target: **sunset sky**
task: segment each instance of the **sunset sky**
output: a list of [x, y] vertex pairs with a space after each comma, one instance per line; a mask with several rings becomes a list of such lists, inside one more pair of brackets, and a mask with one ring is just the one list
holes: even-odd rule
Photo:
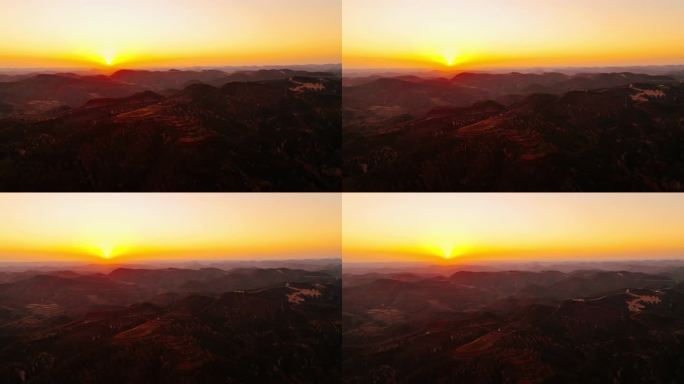
[[343, 258], [344, 262], [385, 261], [418, 261], [453, 264], [462, 262], [506, 260], [539, 261], [623, 259], [655, 259], [684, 257], [684, 194], [584, 194], [344, 194], [343, 199]]
[[340, 196], [335, 194], [308, 194], [0, 194], [0, 261], [69, 261], [106, 262], [170, 260], [181, 259], [262, 259], [339, 258], [340, 238]]
[[129, 67], [253, 65], [339, 63], [341, 54], [341, 0], [234, 0], [228, 1], [212, 0], [0, 0], [0, 68], [17, 67]]
[[471, 69], [573, 66], [684, 64], [684, 2], [680, 0], [481, 0], [426, 0], [422, 1], [402, 0], [343, 0], [343, 62], [346, 68], [439, 68]]

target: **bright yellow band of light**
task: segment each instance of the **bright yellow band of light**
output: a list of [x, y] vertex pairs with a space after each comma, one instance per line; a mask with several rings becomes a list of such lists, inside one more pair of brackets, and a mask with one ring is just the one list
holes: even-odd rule
[[368, 261], [416, 261], [452, 263], [503, 260], [546, 260], [550, 261], [600, 259], [655, 259], [684, 257], [684, 195], [676, 194], [425, 194], [344, 194], [343, 199], [343, 261], [361, 262]]
[[0, 211], [3, 217], [0, 221], [0, 261], [114, 261], [184, 259], [254, 259], [331, 258], [339, 257], [341, 239], [340, 196], [334, 194], [3, 194], [0, 197]]
[[498, 68], [672, 64], [684, 64], [684, 2], [675, 0], [636, 1], [592, 0], [485, 0], [481, 1], [459, 0], [430, 0], [422, 1], [398, 0], [344, 0], [343, 5], [343, 62], [346, 68], [439, 68], [476, 69]]
[[88, 0], [28, 0], [22, 1], [0, 0], [0, 67], [123, 67], [257, 65], [339, 63], [341, 54], [341, 6], [339, 0], [257, 0]]

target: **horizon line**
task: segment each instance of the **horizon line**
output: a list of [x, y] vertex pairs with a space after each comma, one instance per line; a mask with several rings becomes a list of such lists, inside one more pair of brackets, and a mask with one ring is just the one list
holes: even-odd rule
[[447, 66], [423, 67], [384, 67], [380, 66], [358, 67], [347, 67], [342, 63], [343, 72], [370, 72], [374, 71], [381, 72], [436, 72], [440, 73], [447, 72], [457, 73], [470, 72], [495, 72], [518, 71], [543, 70], [557, 70], [561, 69], [568, 70], [610, 69], [629, 68], [657, 68], [684, 67], [684, 61], [676, 63], [660, 64], [628, 64], [606, 65], [553, 65], [531, 66], [493, 67], [463, 67], [459, 68], [456, 66], [451, 67]]
[[0, 71], [40, 70], [61, 71], [75, 70], [96, 71], [119, 70], [139, 70], [162, 69], [171, 70], [181, 68], [211, 68], [215, 69], [224, 68], [280, 68], [322, 66], [337, 66], [342, 67], [342, 63], [338, 62], [327, 62], [325, 63], [304, 63], [296, 64], [292, 63], [268, 64], [248, 64], [242, 65], [230, 64], [208, 65], [167, 65], [135, 66], [136, 65], [127, 66], [123, 65], [119, 66], [115, 65], [109, 66], [30, 66], [0, 66]]

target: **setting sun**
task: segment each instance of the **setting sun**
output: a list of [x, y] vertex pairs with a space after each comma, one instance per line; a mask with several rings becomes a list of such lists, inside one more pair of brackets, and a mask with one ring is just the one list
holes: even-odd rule
[[[468, 256], [468, 248], [463, 241], [457, 243], [455, 237], [446, 235], [440, 234], [438, 235], [444, 238], [444, 240], [426, 240], [426, 256], [433, 256], [436, 258], [440, 258], [447, 261]], [[429, 238], [431, 236], [425, 236]]]
[[451, 52], [448, 52], [444, 54], [443, 60], [445, 65], [451, 67], [453, 67], [456, 63], [457, 56], [455, 53]]
[[[575, 1], [520, 0], [516, 1], [497, 0], [483, 1], [436, 0], [416, 2], [389, 0], [345, 0], [343, 4], [343, 63], [346, 68], [431, 68], [456, 65], [474, 69], [531, 67], [675, 64], [684, 60], [684, 28], [680, 27], [681, 16], [684, 12], [684, 3], [669, 0], [616, 2], [611, 0]], [[466, 59], [441, 52], [444, 46], [456, 46], [470, 53]]]
[[86, 2], [77, 0], [33, 0], [6, 4], [0, 15], [0, 35], [5, 36], [0, 43], [0, 67], [12, 68], [16, 67], [67, 68], [125, 65], [132, 68], [243, 65], [325, 64], [339, 62], [341, 54], [339, 1], [294, 0], [286, 2], [268, 0], [259, 2], [239, 0], [229, 2], [209, 0], [184, 1], [140, 0], [107, 0]]
[[416, 194], [352, 194], [343, 196], [343, 253], [346, 261], [437, 261], [542, 260], [649, 257], [677, 257], [684, 249], [684, 228], [681, 224], [681, 218], [684, 214], [684, 197], [676, 195], [656, 195], [622, 194], [596, 195], [589, 194], [573, 195], [504, 194], [476, 195], [462, 193], [450, 195]]
[[441, 249], [443, 258], [447, 259], [451, 259], [453, 256], [453, 247], [451, 246], [442, 246]]
[[102, 257], [105, 259], [110, 259], [112, 256], [112, 252], [114, 248], [114, 247], [110, 245], [104, 245], [102, 248]]
[[115, 194], [72, 195], [66, 194], [44, 195], [8, 195], [0, 198], [0, 210], [3, 214], [3, 220], [0, 224], [0, 261], [22, 260], [27, 261], [143, 261], [177, 259], [262, 259], [338, 257], [340, 238], [340, 196], [308, 193], [287, 195], [249, 194], [153, 194], [137, 195]]
[[102, 58], [104, 61], [105, 65], [110, 66], [112, 66], [116, 57], [116, 53], [111, 49], [105, 49], [102, 54]]

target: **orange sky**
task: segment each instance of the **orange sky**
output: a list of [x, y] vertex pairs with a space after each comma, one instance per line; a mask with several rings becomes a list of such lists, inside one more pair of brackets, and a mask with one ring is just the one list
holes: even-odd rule
[[570, 66], [684, 64], [684, 2], [680, 0], [483, 0], [479, 1], [465, 0], [343, 0], [343, 62], [346, 68], [437, 68], [472, 69]]
[[635, 259], [677, 258], [684, 255], [684, 194], [584, 194], [344, 194], [343, 199], [343, 258], [345, 262], [382, 261], [420, 261], [452, 264], [462, 262], [505, 260], [527, 260], [550, 261], [598, 259]]
[[341, 0], [230, 0], [21, 0], [0, 0], [0, 67], [107, 67], [109, 63], [114, 67], [256, 65], [340, 63], [341, 41]]
[[337, 194], [265, 194], [0, 194], [0, 261], [61, 261], [118, 262], [136, 260], [207, 259], [259, 259], [330, 258], [339, 257], [341, 225], [340, 212], [341, 197]]

